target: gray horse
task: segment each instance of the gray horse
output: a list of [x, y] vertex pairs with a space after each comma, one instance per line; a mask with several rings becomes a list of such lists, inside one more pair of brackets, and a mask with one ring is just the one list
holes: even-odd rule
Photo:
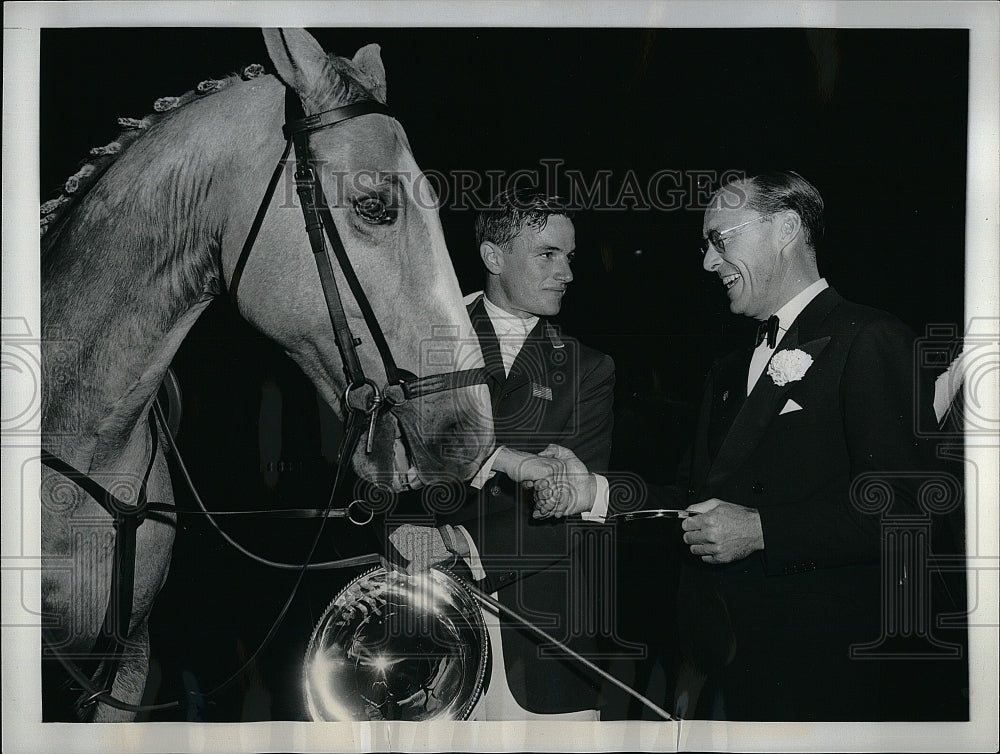
[[[228, 79], [206, 82], [184, 96], [158, 99], [150, 117], [119, 120], [125, 131], [66, 183], [65, 194], [42, 207], [41, 309], [44, 334], [42, 446], [125, 501], [134, 501], [145, 476], [149, 501], [172, 503], [171, 480], [156, 427], [147, 420], [154, 396], [181, 341], [212, 299], [226, 291], [270, 174], [283, 149], [285, 87], [294, 89], [307, 116], [366, 99], [386, 102], [385, 75], [377, 45], [366, 45], [350, 60], [326, 54], [304, 30], [265, 30], [264, 38], [278, 77], [254, 67]], [[404, 131], [393, 118], [376, 112], [312, 133], [310, 143], [339, 234], [398, 364], [419, 376], [482, 367], [482, 359], [447, 251], [432, 190], [415, 163]], [[274, 197], [242, 276], [237, 301], [241, 314], [294, 358], [329, 404], [340, 412], [346, 379], [297, 201], [291, 200], [291, 166]], [[88, 494], [64, 476], [43, 467], [41, 534], [43, 561], [42, 603], [50, 641], [65, 655], [85, 658], [92, 652], [109, 599], [115, 534], [109, 514]], [[370, 452], [362, 440], [352, 458], [359, 475], [397, 490], [445, 477], [469, 479], [493, 446], [487, 387], [476, 385], [425, 396], [381, 414], [371, 432]], [[123, 659], [113, 683], [113, 697], [133, 706], [141, 697], [148, 667], [148, 615], [168, 572], [176, 518], [170, 513], [150, 515], [138, 528], [132, 615]], [[345, 294], [345, 307], [366, 375], [385, 384], [385, 371], [354, 298]], [[101, 703], [89, 711], [96, 721], [132, 719], [134, 712]]]

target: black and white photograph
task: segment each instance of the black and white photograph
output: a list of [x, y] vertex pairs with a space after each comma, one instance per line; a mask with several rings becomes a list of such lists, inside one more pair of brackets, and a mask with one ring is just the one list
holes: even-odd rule
[[993, 3], [449, 3], [9, 3], [5, 5], [3, 215], [3, 746], [5, 751], [670, 751], [845, 750], [995, 751], [998, 744], [998, 381], [1000, 377], [1000, 12]]

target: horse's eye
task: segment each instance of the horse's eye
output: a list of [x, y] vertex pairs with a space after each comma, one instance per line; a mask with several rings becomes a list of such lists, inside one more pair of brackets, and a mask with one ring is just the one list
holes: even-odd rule
[[370, 224], [377, 225], [383, 225], [391, 223], [396, 219], [396, 211], [388, 207], [384, 201], [378, 195], [367, 195], [354, 199], [354, 209], [358, 216], [364, 221]]

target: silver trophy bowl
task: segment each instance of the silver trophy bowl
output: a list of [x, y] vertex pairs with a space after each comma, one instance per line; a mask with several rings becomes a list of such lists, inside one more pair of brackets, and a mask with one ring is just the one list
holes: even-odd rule
[[413, 577], [380, 567], [356, 577], [337, 595], [320, 618], [307, 648], [304, 669], [305, 696], [310, 716], [316, 721], [439, 720], [467, 720], [475, 708], [485, 685], [489, 646], [481, 610], [469, 589], [458, 579], [436, 568]]

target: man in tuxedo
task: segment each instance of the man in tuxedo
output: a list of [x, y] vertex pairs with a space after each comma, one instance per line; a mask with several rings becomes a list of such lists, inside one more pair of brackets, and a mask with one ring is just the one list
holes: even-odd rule
[[[611, 447], [614, 364], [610, 357], [561, 334], [549, 318], [557, 315], [573, 275], [575, 232], [569, 209], [558, 199], [527, 189], [515, 189], [499, 195], [477, 218], [476, 231], [480, 257], [486, 270], [485, 291], [467, 297], [470, 316], [484, 356], [487, 381], [491, 393], [497, 449], [470, 484], [466, 501], [458, 512], [438, 519], [445, 524], [436, 530], [402, 526], [390, 539], [404, 557], [425, 564], [443, 559], [451, 551], [464, 557], [481, 589], [495, 593], [499, 601], [584, 655], [596, 651], [595, 584], [607, 580], [594, 570], [606, 567], [608, 558], [589, 542], [584, 555], [585, 523], [535, 519], [532, 515], [532, 491], [520, 483], [559, 476], [563, 463], [536, 455], [552, 443], [567, 447], [591, 469], [606, 470]], [[494, 654], [499, 659], [478, 719], [598, 719], [598, 682], [575, 661], [503, 616], [497, 621], [487, 614]]]
[[[816, 257], [824, 232], [824, 201], [812, 185], [794, 172], [753, 173], [720, 189], [703, 218], [703, 266], [723, 284], [732, 311], [760, 321], [757, 344], [724, 357], [709, 373], [698, 420], [687, 483], [678, 488], [650, 489], [650, 507], [687, 508], [680, 527], [688, 553], [682, 566], [678, 602], [683, 668], [674, 697], [679, 716], [742, 720], [861, 720], [882, 718], [884, 686], [877, 649], [884, 632], [879, 597], [891, 602], [906, 590], [906, 580], [924, 578], [921, 573], [890, 573], [883, 565], [902, 561], [886, 551], [885, 521], [904, 516], [927, 516], [918, 505], [917, 491], [935, 465], [930, 447], [916, 436], [913, 334], [891, 314], [845, 301], [818, 273]], [[595, 481], [561, 448], [546, 451], [580, 472], [573, 496], [555, 494], [537, 505], [535, 516], [569, 515], [591, 505]]]

